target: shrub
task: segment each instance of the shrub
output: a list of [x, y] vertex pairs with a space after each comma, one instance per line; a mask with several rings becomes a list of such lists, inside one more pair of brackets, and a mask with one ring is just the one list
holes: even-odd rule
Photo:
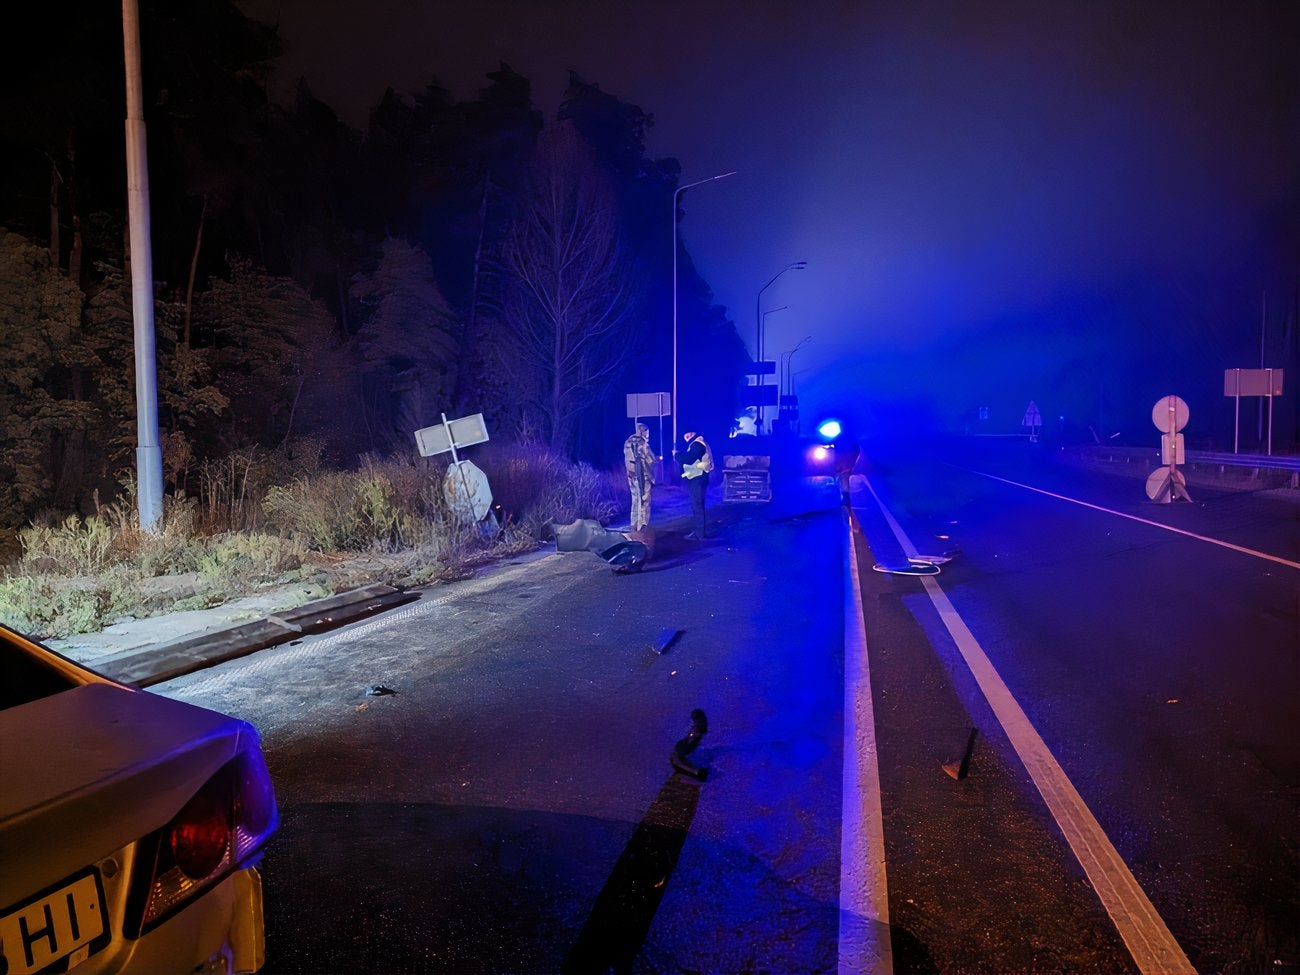
[[390, 551], [419, 544], [428, 533], [428, 527], [416, 512], [403, 510], [395, 504], [392, 484], [381, 471], [371, 468], [357, 472], [338, 472], [321, 475], [311, 480], [301, 479], [289, 485], [270, 487], [263, 503], [269, 525], [315, 551]]
[[[475, 566], [534, 549], [550, 523], [566, 524], [583, 517], [608, 522], [627, 501], [622, 471], [601, 472], [584, 463], [570, 464], [537, 443], [491, 443], [475, 450], [473, 459], [484, 471], [505, 515], [493, 528], [460, 522], [450, 509], [443, 488], [449, 458], [367, 457], [355, 471], [320, 471], [318, 446], [302, 442], [264, 456], [251, 450], [202, 467], [201, 497], [164, 497], [161, 531], [142, 532], [135, 509], [135, 483], [129, 471], [120, 479], [123, 490], [114, 504], [97, 504], [95, 516], [34, 525], [20, 532], [21, 555], [0, 576], [0, 621], [41, 638], [93, 631], [122, 616], [217, 604], [269, 584], [314, 578], [324, 592], [375, 582], [414, 586], [471, 575]], [[183, 585], [148, 583], [153, 577], [188, 575]], [[365, 559], [346, 559], [345, 553], [367, 553]], [[297, 473], [282, 484], [273, 481]]]
[[511, 522], [535, 538], [543, 537], [545, 526], [551, 523], [568, 524], [580, 518], [590, 518], [605, 522], [617, 515], [625, 501], [626, 488], [586, 463], [568, 463], [537, 443], [494, 444], [491, 450], [485, 449], [480, 465], [488, 476], [495, 498], [502, 506]]

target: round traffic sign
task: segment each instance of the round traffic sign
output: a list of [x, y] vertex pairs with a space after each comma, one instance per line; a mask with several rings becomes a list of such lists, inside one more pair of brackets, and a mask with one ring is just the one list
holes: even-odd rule
[[1181, 488], [1184, 495], [1186, 482], [1183, 474], [1175, 467], [1159, 467], [1148, 476], [1145, 486], [1146, 494], [1150, 500], [1160, 502], [1168, 502], [1178, 493]]
[[470, 461], [457, 461], [449, 465], [444, 482], [444, 495], [452, 511], [463, 521], [480, 522], [487, 514], [492, 504], [493, 496], [485, 473]]
[[1186, 403], [1176, 395], [1170, 394], [1160, 398], [1153, 407], [1152, 420], [1157, 429], [1163, 433], [1174, 433], [1182, 430], [1188, 421], [1189, 415], [1189, 409]]

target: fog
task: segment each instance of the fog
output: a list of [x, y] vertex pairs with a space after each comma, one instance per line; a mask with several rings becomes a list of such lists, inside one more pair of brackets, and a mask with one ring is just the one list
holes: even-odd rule
[[299, 76], [358, 128], [387, 85], [415, 92], [435, 78], [456, 97], [473, 97], [500, 60], [532, 80], [536, 105], [552, 118], [570, 71], [654, 115], [646, 152], [680, 159], [683, 184], [735, 169], [738, 175], [687, 191], [681, 199], [683, 244], [754, 350], [760, 288], [792, 261], [807, 261], [765, 290], [766, 358], [779, 359], [810, 337], [789, 360], [805, 421], [829, 410], [863, 427], [931, 418], [950, 427], [986, 405], [989, 427], [1014, 431], [1030, 398], [1063, 430], [1143, 441], [1155, 399], [1176, 392], [1191, 404], [1190, 441], [1232, 442], [1232, 402], [1221, 394], [1225, 367], [1287, 367], [1290, 387], [1276, 406], [1276, 444], [1295, 439], [1297, 365], [1295, 318], [1300, 246], [1300, 5], [1278, 2], [990, 2], [633, 3], [478, 0], [474, 3], [314, 0], [248, 0], [248, 13], [279, 24], [290, 46], [274, 83], [286, 93]]

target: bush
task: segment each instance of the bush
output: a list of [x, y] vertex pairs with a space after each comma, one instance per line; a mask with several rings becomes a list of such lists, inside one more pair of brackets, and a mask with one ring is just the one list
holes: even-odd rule
[[547, 524], [568, 524], [580, 518], [591, 518], [604, 523], [615, 517], [626, 502], [626, 485], [620, 471], [617, 480], [585, 463], [570, 463], [559, 458], [538, 443], [490, 444], [479, 464], [488, 476], [495, 498], [502, 506], [510, 522], [535, 538], [543, 537]]
[[429, 534], [429, 525], [414, 511], [404, 510], [396, 504], [392, 482], [381, 472], [373, 467], [359, 472], [338, 472], [322, 475], [311, 480], [301, 479], [289, 485], [269, 488], [263, 505], [269, 525], [315, 551], [392, 551], [420, 544]]
[[[213, 605], [269, 585], [312, 578], [327, 592], [377, 582], [409, 586], [466, 577], [476, 566], [533, 549], [550, 524], [589, 518], [608, 523], [627, 502], [622, 471], [601, 472], [586, 464], [563, 461], [538, 444], [488, 444], [474, 451], [474, 462], [483, 469], [505, 516], [494, 528], [460, 522], [451, 511], [442, 488], [450, 458], [367, 457], [356, 471], [318, 471], [316, 446], [309, 442], [263, 456], [251, 450], [203, 467], [204, 490], [200, 498], [164, 497], [161, 531], [147, 533], [139, 528], [132, 475], [124, 475], [118, 503], [97, 505], [96, 516], [32, 526], [20, 532], [21, 554], [0, 577], [0, 621], [40, 638], [94, 631], [123, 616]], [[184, 584], [149, 584], [150, 578], [186, 575]], [[282, 483], [270, 483], [295, 471], [297, 475]]]

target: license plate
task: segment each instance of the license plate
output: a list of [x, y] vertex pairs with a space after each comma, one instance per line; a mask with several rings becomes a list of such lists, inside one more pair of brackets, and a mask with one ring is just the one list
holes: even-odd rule
[[58, 889], [10, 910], [0, 917], [0, 970], [9, 975], [27, 975], [38, 972], [57, 961], [75, 953], [80, 956], [72, 962], [78, 963], [107, 942], [107, 926], [97, 874], [92, 871], [83, 874]]

